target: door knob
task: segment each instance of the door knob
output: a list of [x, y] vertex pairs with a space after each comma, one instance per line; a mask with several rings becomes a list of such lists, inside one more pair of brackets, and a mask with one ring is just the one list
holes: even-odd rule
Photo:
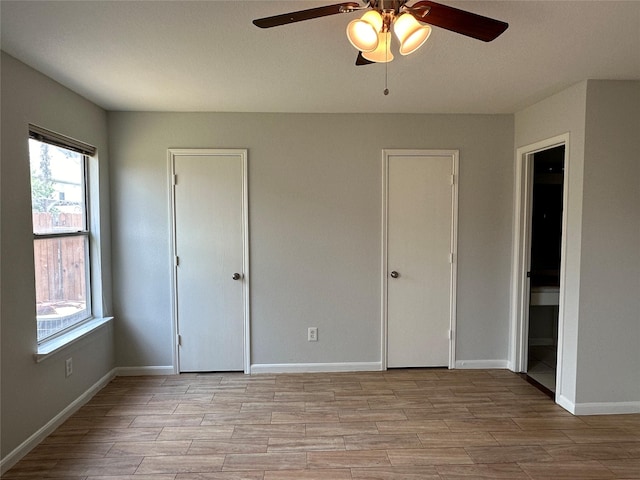
[[394, 279], [399, 277], [399, 273], [396, 271], [392, 271], [390, 274], [391, 277], [394, 278]]
[[239, 273], [235, 273], [232, 275], [232, 279], [234, 280], [238, 280], [241, 279], [242, 275]]

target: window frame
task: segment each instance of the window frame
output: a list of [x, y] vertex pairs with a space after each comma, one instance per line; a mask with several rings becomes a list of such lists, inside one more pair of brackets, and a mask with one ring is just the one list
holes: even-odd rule
[[[44, 344], [56, 343], [75, 330], [82, 329], [94, 319], [93, 300], [94, 293], [93, 281], [92, 236], [91, 211], [91, 194], [89, 184], [90, 157], [94, 157], [97, 153], [95, 147], [31, 124], [29, 124], [29, 139], [75, 152], [81, 155], [82, 177], [82, 191], [84, 207], [83, 214], [83, 229], [71, 231], [40, 233], [33, 232], [34, 248], [37, 241], [51, 239], [74, 238], [83, 237], [85, 289], [85, 306], [83, 318], [45, 337], [39, 338], [37, 333], [36, 338], [39, 352]], [[34, 257], [34, 276], [36, 266]], [[36, 325], [38, 325], [38, 318], [36, 314]], [[35, 230], [33, 224], [31, 230]]]

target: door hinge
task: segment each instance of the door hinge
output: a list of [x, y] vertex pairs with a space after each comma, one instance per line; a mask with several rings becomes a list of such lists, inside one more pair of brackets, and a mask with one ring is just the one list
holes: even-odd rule
[[179, 265], [179, 256], [176, 255], [175, 258], [175, 267], [178, 267]]
[[182, 346], [182, 336], [180, 335], [178, 335], [178, 346]]
[[455, 254], [451, 253], [449, 255], [449, 263], [452, 264], [454, 263], [454, 255]]
[[177, 185], [178, 180], [177, 175], [178, 174], [174, 174], [172, 177], [172, 181], [174, 186]]
[[453, 332], [454, 331], [450, 330], [448, 332], [448, 338], [450, 341], [453, 337]]
[[450, 178], [450, 183], [452, 186], [455, 185], [455, 175], [451, 175]]

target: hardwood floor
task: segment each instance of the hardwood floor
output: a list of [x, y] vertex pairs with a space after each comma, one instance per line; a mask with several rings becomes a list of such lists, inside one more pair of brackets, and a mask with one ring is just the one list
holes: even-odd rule
[[383, 372], [245, 376], [241, 374], [185, 374], [178, 376], [118, 377], [2, 477], [8, 479], [129, 480], [332, 480], [355, 479], [381, 480], [524, 479], [640, 479], [640, 415], [572, 416], [516, 374], [503, 370], [457, 370], [409, 369]]

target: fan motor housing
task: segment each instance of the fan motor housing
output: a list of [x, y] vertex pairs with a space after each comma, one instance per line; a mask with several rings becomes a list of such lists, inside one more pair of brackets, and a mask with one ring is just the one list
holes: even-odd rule
[[393, 12], [397, 15], [399, 12], [401, 7], [406, 4], [407, 0], [370, 0], [370, 7], [375, 10], [381, 12]]

